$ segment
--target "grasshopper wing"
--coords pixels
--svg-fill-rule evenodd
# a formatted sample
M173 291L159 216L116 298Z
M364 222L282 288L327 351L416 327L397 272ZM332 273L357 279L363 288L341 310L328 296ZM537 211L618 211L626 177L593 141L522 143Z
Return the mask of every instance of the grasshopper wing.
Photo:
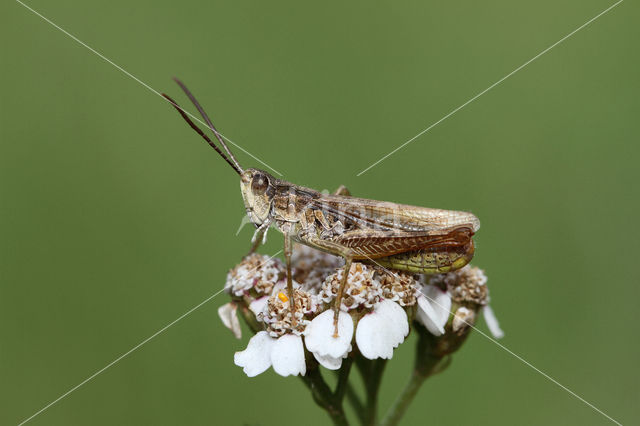
M469 228L473 234L479 229L480 223L476 216L467 212L446 210L420 207L339 195L328 195L311 200L313 207L341 219L346 222L354 222L356 228L363 229L373 229L391 231L417 232L421 235L427 233L432 236L449 234L452 230L462 227Z

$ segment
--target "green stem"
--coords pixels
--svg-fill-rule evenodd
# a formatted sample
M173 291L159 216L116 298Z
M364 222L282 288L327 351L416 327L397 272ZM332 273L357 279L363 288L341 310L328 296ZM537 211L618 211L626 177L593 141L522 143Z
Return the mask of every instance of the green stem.
M341 401L337 400L324 380L318 368L314 368L307 371L307 375L300 377L307 385L311 391L314 399L321 407L327 411L335 426L348 426L348 421L342 407Z
M348 387L348 382L349 376L353 362L353 357L347 357L343 362L339 372L337 385L334 393L334 397L335 401L341 404L343 400Z
M449 365L451 361L451 354L457 350L464 342L468 334L468 330L460 334L450 333L437 337L430 334L427 330L420 326L416 325L418 336L418 341L416 347L416 357L413 372L407 384L400 395L390 409L380 426L392 426L397 425L416 395L420 387L428 377L439 373L445 370Z
M249 309L245 302L235 302L239 304L239 307L238 311L251 331L255 334L264 329L258 322L253 314Z
M362 412L363 414L360 418L363 425L372 426L376 424L377 420L378 397L382 376L387 360L383 359L368 360L363 358L358 361L358 366L364 382L366 391L366 406Z
M420 388L424 381L428 376L421 375L415 369L409 381L398 398L381 424L383 426L390 426L397 425Z
M364 406L358 394L349 380L343 379L345 382L343 391L344 395L351 405L358 417L363 424L362 415L364 411ZM343 369L335 371L338 381L338 385L336 390L336 394L338 392L338 388L340 385L340 378L343 377ZM349 357L352 365L354 361L353 357Z

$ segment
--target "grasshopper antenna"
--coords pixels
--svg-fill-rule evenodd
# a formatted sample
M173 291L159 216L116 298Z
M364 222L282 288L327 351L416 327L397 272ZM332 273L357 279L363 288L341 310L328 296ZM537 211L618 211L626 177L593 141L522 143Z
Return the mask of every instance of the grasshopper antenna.
M209 145L214 148L235 171L240 175L242 175L243 171L238 164L237 161L232 162L229 158L188 116L186 112L169 96L163 93L162 92L162 96L167 99L189 125L195 131L208 142ZM220 141L222 140L218 138Z
M243 171L239 164L234 155L230 150L208 116L195 97L189 90L183 82L174 76L173 79L181 88L187 96L197 109L207 124L210 129L214 134L217 139L229 156L235 165L237 169Z

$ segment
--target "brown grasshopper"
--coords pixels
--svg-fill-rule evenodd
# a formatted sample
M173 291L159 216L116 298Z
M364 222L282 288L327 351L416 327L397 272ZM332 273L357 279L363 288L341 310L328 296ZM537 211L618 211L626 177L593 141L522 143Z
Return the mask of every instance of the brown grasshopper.
M287 290L292 314L295 309L291 270L292 242L297 242L334 255L344 257L345 263L342 278L334 305L335 316L334 320L336 337L338 314L352 261L357 260L375 264L392 269L417 273L443 273L458 269L470 262L474 253L473 235L480 228L479 220L471 213L419 207L352 197L344 186L333 194L325 194L278 179L263 170L242 168L196 99L181 81L175 80L198 110L228 156L192 121L181 107L167 95L163 94L178 111L191 127L213 147L241 177L241 190L247 214L256 228L252 241L252 253L265 238L268 228L273 225L284 234L284 252L287 269Z

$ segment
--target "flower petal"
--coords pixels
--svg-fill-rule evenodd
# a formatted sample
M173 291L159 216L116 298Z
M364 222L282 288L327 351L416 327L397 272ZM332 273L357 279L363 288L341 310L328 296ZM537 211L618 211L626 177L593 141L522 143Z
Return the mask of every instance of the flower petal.
M218 308L218 314L224 325L231 330L236 338L241 339L241 330L240 325L237 314L237 306L234 302L230 302Z
M335 358L328 355L321 356L316 353L313 353L315 359L317 360L319 364L328 369L333 370L338 370L341 366L343 358L341 357Z
M356 342L360 351L366 358L370 359L383 358L390 359L393 354L393 349L403 342L409 330L407 316L403 308L396 303L389 300L383 300L375 306L373 312L364 316L359 322L356 329Z
M271 365L271 355L272 349L275 343L275 339L271 338L266 331L261 331L254 335L250 340L246 349L240 352L236 352L234 356L234 363L243 368L243 370L248 377L254 377L268 369Z
M491 333L495 338L499 339L504 337L504 332L500 327L497 319L493 311L489 305L483 306L483 315L486 323Z
M270 296L264 296L254 300L250 303L249 308L256 316L260 313L262 313L264 309L267 304L269 297Z
M351 316L347 313L340 311L338 319L338 337L334 337L335 328L334 323L334 318L335 312L329 309L314 318L305 329L305 343L308 350L321 357L329 356L333 358L343 358L348 352L353 335L354 325Z
M306 368L302 338L299 336L291 334L285 334L277 339L274 343L271 352L271 363L275 372L282 376L295 375L305 375Z
M453 318L452 323L452 331L456 333L469 327L473 326L475 319L475 311L461 305L456 311Z
M417 299L419 307L417 311L417 316L421 323L433 334L437 336L444 334L444 329L449 317L451 306L451 298L449 294L438 287L434 285L425 285Z

